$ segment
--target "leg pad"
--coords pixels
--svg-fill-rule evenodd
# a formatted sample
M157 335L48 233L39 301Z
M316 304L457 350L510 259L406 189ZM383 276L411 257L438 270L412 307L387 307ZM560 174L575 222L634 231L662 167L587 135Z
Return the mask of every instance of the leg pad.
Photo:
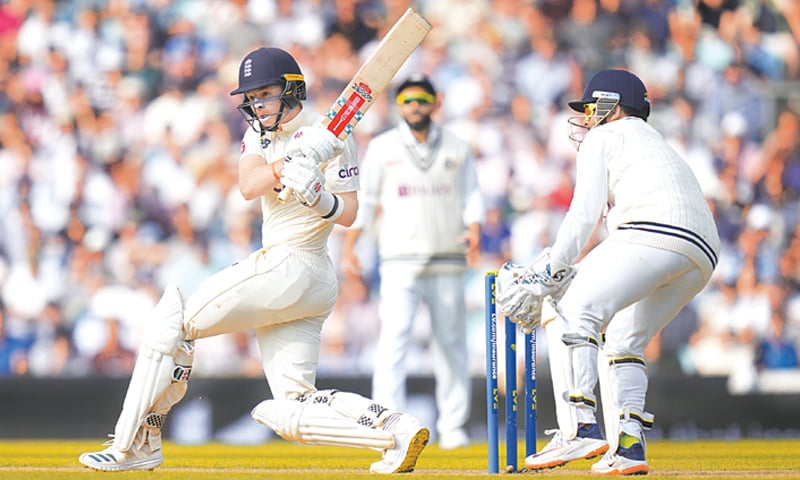
M266 400L255 407L251 414L256 421L271 428L284 439L304 444L315 445L329 445L368 448L379 450L394 448L395 443L394 436L388 431L378 428L389 415L386 409L357 394L327 390L310 393L293 400Z

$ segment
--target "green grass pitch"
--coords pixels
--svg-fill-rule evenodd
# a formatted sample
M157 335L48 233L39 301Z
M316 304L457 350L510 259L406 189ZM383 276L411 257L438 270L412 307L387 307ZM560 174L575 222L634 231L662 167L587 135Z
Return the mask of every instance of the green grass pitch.
M165 463L155 471L113 473L97 472L82 467L76 460L81 452L102 449L100 442L76 441L0 440L0 480L11 479L39 480L96 479L200 480L207 479L339 479L368 478L377 476L368 473L369 464L379 458L378 452L362 449L297 445L279 440L256 446L236 446L213 443L197 446L178 445L164 442ZM657 441L648 443L648 459L651 469L650 476L678 479L705 478L800 479L800 439L787 440L696 441L690 442ZM464 449L445 451L432 444L423 452L413 473L402 475L401 478L436 479L495 478L499 475L487 475L487 444L480 443ZM562 468L518 475L499 474L508 477L525 476L575 478L595 478L588 472L593 460L573 462Z

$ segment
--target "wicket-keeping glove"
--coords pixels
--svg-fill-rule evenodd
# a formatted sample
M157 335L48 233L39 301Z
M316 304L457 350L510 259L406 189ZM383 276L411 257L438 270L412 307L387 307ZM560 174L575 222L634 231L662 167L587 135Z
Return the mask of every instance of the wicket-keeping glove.
M500 313L519 325L523 333L530 333L541 323L541 316L542 304L548 295L556 300L560 299L574 276L575 270L572 266L553 262L550 258L550 248L548 247L537 257L532 266L525 268L508 262L502 266L498 274L497 301Z

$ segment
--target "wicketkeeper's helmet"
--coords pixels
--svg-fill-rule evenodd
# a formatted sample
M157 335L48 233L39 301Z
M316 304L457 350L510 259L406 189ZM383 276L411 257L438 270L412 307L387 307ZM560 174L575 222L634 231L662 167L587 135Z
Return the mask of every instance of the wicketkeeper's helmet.
M570 117L568 121L570 125L569 137L576 145L580 145L587 131L597 125L604 123L605 119L614 109L618 105L624 106L629 113L646 120L650 113L650 102L645 85L635 74L625 70L607 69L599 72L592 77L585 89L582 98L568 103L571 109L583 113L583 115Z
M599 72L591 79L584 91L582 99L569 102L569 107L575 111L584 112L586 104L596 103L601 99L615 98L619 104L638 112L645 120L650 114L650 102L645 85L635 74L625 70L607 69Z

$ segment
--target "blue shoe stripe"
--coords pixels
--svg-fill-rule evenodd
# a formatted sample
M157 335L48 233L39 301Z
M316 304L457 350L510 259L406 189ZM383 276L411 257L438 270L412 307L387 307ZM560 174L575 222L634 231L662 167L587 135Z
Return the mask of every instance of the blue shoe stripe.
M597 423L593 423L591 424L580 424L578 431L577 436L581 438L587 438L603 440L603 436Z
M98 462L114 462L117 460L111 455L99 453L94 454L90 455L91 458Z
M644 446L639 439L631 435L629 435L623 432L620 436L620 442L617 451L617 455L624 457L630 460L641 461L645 460ZM626 443L631 444L627 448L622 445Z

